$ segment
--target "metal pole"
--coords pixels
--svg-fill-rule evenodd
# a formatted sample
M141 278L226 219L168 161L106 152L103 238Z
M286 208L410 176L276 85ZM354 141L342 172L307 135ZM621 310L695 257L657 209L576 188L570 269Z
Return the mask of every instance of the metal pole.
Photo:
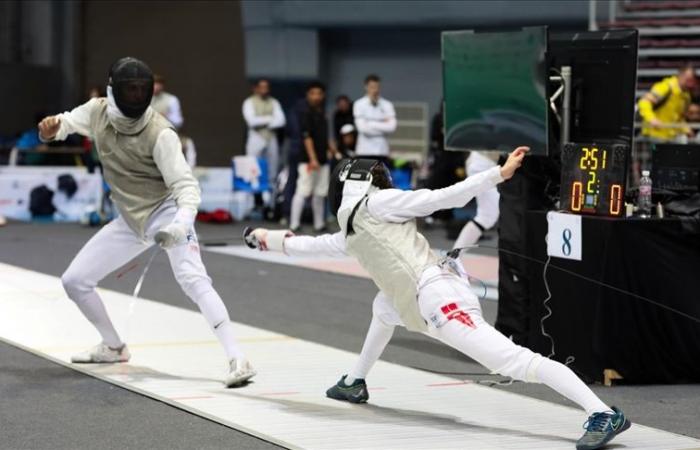
M562 149L570 140L570 117L571 113L570 109L571 93L571 89L572 71L571 66L562 66L561 70L561 74L564 90L562 104L562 114L561 137L561 145Z
M596 14L597 12L597 1L595 0L589 0L589 31L596 31L598 30Z

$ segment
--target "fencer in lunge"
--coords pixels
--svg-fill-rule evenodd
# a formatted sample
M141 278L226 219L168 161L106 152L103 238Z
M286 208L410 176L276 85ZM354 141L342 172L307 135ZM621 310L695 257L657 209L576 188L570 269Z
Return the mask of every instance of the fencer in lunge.
M96 233L78 253L62 276L63 285L68 295L102 336L102 342L91 349L72 358L73 363L106 363L127 362L130 358L129 350L116 331L95 288L103 278L157 243L166 251L175 277L186 294L197 305L223 347L229 362L224 382L229 387L240 385L256 374L235 338L226 306L214 288L202 262L193 222L200 202L199 186L183 156L180 141L172 125L149 106L153 93L153 74L146 64L134 58L127 57L117 60L110 68L106 98L94 98L70 111L43 119L39 124L40 136L43 141L62 140L72 132L92 137L98 150L105 180L111 186L111 196L120 213L119 217Z
M471 290L459 259L441 258L432 251L427 240L417 231L415 218L429 215L438 210L463 206L475 196L510 178L520 166L528 148L520 147L511 153L503 166L496 166L444 189L408 191L393 189L389 171L380 161L364 159L345 160L338 164L331 177L329 198L341 229L339 233L316 236L295 236L287 230L255 229L247 237L250 244L261 249L283 252L289 255L306 255L355 256L380 289L374 301L372 320L358 362L325 394L330 398L357 403L366 402L369 397L365 379L391 338L396 325L423 333L447 344L475 360L493 372L519 380L545 384L582 407L589 416L585 426L586 431L577 444L578 449L599 449L616 435L628 428L631 423L618 408L607 406L566 366L513 343L484 320L478 299Z

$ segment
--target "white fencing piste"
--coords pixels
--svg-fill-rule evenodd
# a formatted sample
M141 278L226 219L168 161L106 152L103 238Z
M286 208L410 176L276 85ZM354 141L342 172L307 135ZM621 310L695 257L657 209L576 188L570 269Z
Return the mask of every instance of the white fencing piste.
M249 386L237 389L225 389L221 381L225 367L224 355L200 313L141 299L133 306L133 297L108 290L100 291L117 328L128 341L133 357L128 364L104 365L68 365L70 355L100 341L98 335L63 292L59 278L0 263L0 336L7 341L78 370L289 448L320 449L573 449L586 415L579 410L380 361L372 372L370 380L370 404L352 405L325 398L324 392L355 359L355 354L246 325L235 324L237 335L259 374ZM635 424L614 441L619 448L666 450L699 448L699 440Z

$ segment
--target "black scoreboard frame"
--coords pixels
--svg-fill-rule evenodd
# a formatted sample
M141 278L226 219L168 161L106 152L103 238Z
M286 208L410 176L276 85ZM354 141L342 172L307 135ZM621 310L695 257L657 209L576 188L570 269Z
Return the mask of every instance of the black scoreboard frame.
M616 217L623 217L625 213L625 198L630 152L630 147L624 144L599 142L597 143L570 143L565 146L561 155L561 171L560 204L561 208L573 213Z

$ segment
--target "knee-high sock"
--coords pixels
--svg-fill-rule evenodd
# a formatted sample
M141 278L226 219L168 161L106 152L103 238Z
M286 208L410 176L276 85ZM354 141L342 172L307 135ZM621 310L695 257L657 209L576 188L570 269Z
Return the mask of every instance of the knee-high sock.
M361 353L354 367L349 371L345 381L350 384L356 379L364 379L379 358L392 337L395 327L392 325L388 325L381 321L377 316L373 316Z
M609 406L602 402L582 380L575 375L571 369L561 363L545 358L540 363L536 373L538 380L567 398L584 408L588 415L597 412L612 412Z
M219 295L214 289L208 281L200 281L193 289L191 298L198 306L201 312L211 327L215 335L223 347L228 360L244 358L244 354L234 334L233 327L226 307Z
M89 320L101 335L104 344L112 348L117 348L122 347L123 343L113 325L107 313L104 305L101 299L94 289L90 292L77 295L72 292L71 298L76 304L85 317Z
M482 234L482 230L474 221L469 221L463 228L454 244L453 248L460 248L467 247L473 245L477 243Z
M297 192L293 197L291 202L290 223L290 228L295 229L299 227L304 206L305 198L301 194Z
M312 198L312 207L314 222L314 228L317 230L321 228L325 225L325 197L315 196L315 194Z

